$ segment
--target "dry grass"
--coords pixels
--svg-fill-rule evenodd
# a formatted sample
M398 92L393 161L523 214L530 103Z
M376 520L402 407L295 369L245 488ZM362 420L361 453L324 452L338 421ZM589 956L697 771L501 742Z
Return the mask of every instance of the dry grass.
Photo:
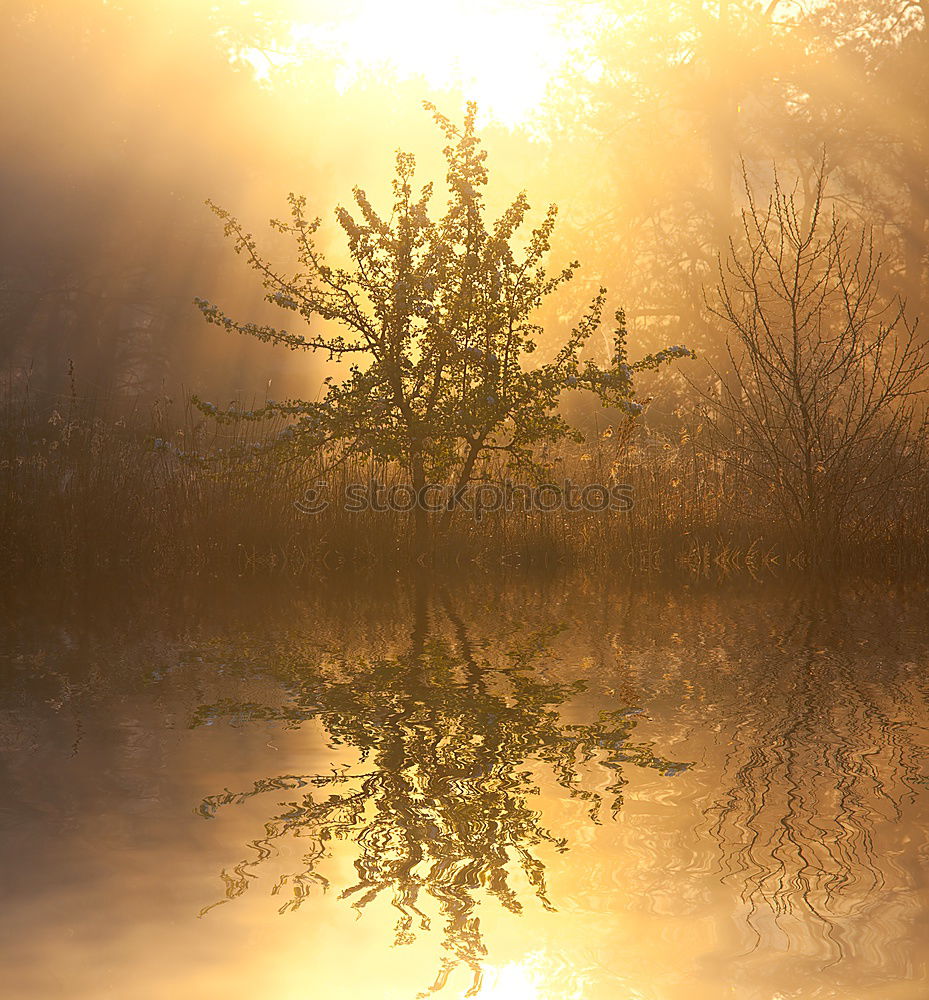
M457 514L446 534L435 534L426 554L414 552L409 513L348 512L336 501L320 514L304 514L294 506L306 489L324 477L330 497L342 497L348 483L399 482L400 472L355 459L325 469L320 456L287 459L253 448L271 441L281 427L264 427L258 439L253 429L204 424L195 410L169 423L164 404L131 409L73 395L53 403L22 391L6 394L0 409L0 527L6 551L3 565L12 580L34 572L72 574L119 569L151 574L309 573L351 565L402 566L415 560L455 565L574 565L612 568L621 573L681 572L701 576L738 571L757 572L790 565L808 568L812 563L764 491L741 480L710 456L697 438L682 432L672 440L631 429L550 454L554 482L631 484L634 500L632 511L592 513L501 511L487 513L479 524L470 514ZM817 564L923 568L927 563L929 503L922 490L896 494L866 522L853 525L831 552L817 553ZM158 439L172 442L170 448L155 446Z

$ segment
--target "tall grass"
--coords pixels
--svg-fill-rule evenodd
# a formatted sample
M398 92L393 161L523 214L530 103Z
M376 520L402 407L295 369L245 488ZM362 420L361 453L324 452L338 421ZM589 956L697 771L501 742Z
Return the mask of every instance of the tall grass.
M696 432L660 436L633 424L549 454L554 482L630 484L635 505L628 511L585 512L504 510L487 512L480 522L466 512L457 513L446 532L433 531L428 553L414 550L412 515L400 512L348 512L339 500L350 483L402 482L401 470L355 457L333 463L331 456L287 457L270 447L283 426L215 425L189 405L178 418L164 401L135 406L72 394L54 399L35 396L27 387L5 393L0 404L0 531L4 550L1 570L10 580L33 573L79 574L100 569L152 574L308 573L350 565L401 566L417 561L483 565L568 564L613 568L620 573L684 571L691 575L811 563L811 556L793 539L787 522L760 485L741 479L731 464L717 461ZM816 553L818 563L925 567L929 553L929 497L912 485L891 495L885 508L849 528L830 551ZM323 479L331 504L319 514L302 513L294 503Z

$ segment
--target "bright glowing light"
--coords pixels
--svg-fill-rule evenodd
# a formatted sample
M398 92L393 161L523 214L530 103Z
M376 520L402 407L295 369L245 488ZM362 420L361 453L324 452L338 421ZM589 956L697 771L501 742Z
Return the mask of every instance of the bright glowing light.
M549 82L583 45L593 31L595 4L579 15L576 9L569 17L567 4L542 0L346 0L329 19L300 20L299 7L295 9L294 43L307 56L326 52L339 66L337 82L343 89L368 72L382 72L396 79L422 77L430 88L460 90L497 120L512 126L524 121L543 100Z
M521 962L512 962L500 968L485 965L483 983L477 996L478 1000L585 1000L587 977L577 970L540 952L527 955Z
M511 963L500 969L487 968L483 985L478 995L479 1000L543 1000L536 976L529 970L517 963Z

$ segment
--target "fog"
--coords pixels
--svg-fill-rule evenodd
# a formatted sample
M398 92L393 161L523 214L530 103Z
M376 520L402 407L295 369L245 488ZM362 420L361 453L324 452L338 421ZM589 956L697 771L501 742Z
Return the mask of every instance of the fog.
M206 326L191 300L201 294L241 319L279 322L254 276L235 256L203 201L209 197L237 215L276 261L289 252L267 232L267 219L284 213L287 191L307 194L310 211L328 220L359 183L376 202L386 196L397 147L417 153L422 180L440 174L440 138L420 102L429 99L454 118L467 98L478 98L491 171L490 193L502 203L525 188L536 211L555 201L561 210L554 248L555 261L581 260L580 281L541 317L555 344L593 288L603 283L630 319L633 352L682 341L713 359L725 337L705 303L731 239L739 241L746 180L763 202L776 171L784 187L809 200L818 169L825 169L827 209L873 229L883 255L882 294L905 296L910 316L919 316L926 297L929 115L926 4L903 0L820 2L623 2L390 5L302 3L29 2L6 0L0 42L4 149L0 177L0 359L11 380L52 395L66 391L71 365L80 391L133 396L188 390L261 396L272 385L306 394L320 378L323 361L293 357ZM338 256L338 229L321 230Z

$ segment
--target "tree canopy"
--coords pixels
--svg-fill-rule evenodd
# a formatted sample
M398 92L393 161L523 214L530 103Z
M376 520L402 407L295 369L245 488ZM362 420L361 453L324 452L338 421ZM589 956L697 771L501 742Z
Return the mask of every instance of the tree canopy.
M282 437L282 447L299 449L332 447L400 462L416 489L431 480L463 486L473 479L478 461L496 453L510 470L540 471L536 447L575 434L557 408L565 390L587 389L630 418L644 409L635 397L634 374L691 354L687 347L674 346L629 363L624 316L617 310L611 362L604 368L581 356L585 345L601 322L607 290L601 288L553 356L531 367L527 362L543 330L534 318L540 304L575 275L577 260L551 273L546 265L558 209L553 204L527 236L521 235L531 206L522 191L499 217L489 221L484 192L488 180L487 155L476 132L476 106L469 104L461 127L426 103L445 140L447 203L441 215L432 215L433 184L414 191L415 157L398 152L389 215L379 214L363 189L354 188L354 209L339 207L335 215L347 240L350 266L331 264L315 240L322 220L307 217L305 197L289 195L290 219L272 221L273 228L296 241L299 269L293 276L281 272L259 251L256 239L225 209L212 204L235 248L261 276L268 300L311 326L308 334L230 319L215 303L196 300L209 322L296 351L318 351L350 366L346 378L327 377L322 399L271 401L246 413L197 400L202 411L223 421L294 418Z

